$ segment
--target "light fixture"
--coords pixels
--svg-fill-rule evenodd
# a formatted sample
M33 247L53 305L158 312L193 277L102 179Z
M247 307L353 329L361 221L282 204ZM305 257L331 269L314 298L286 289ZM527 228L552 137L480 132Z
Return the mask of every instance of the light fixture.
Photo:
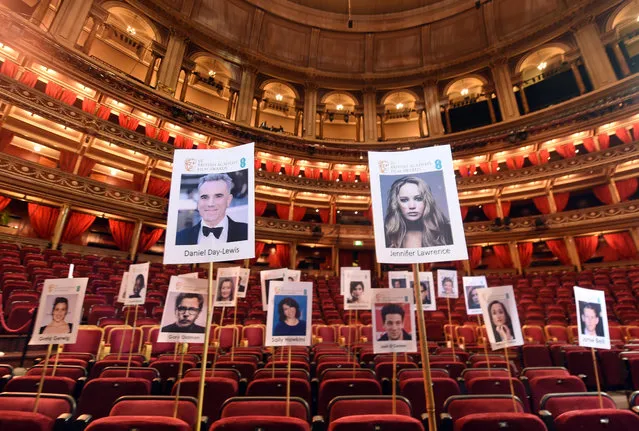
M319 209L316 208L315 211L317 214L319 211Z
M543 61L542 62L538 64L537 69L540 71L545 70L547 66L547 62Z
M275 97L277 101L281 101L283 100L283 96L282 95L278 93Z
M354 214L357 215L358 213L358 211L354 211Z
M397 103L395 107L396 107L397 110L399 110L403 108L404 107L403 103L399 102L401 103Z
M40 146L42 145L36 144L35 144L33 148L34 151L36 152L40 152L42 147Z
M216 72L212 70L209 70L208 73L209 76L212 77L216 75Z
M464 96L468 95L469 93L469 92L468 88L463 88L460 92L461 95Z
M114 168L111 168L110 173L112 176L116 176L118 172L118 170Z
M127 29L126 31L131 35L135 35L136 33L136 29L129 25L127 25Z
M341 110L343 109L343 105L342 104L338 104L336 107L337 110Z

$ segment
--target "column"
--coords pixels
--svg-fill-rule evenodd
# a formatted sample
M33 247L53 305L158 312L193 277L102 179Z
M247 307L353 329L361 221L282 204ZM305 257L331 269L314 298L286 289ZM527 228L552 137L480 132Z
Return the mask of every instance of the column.
M336 204L334 198L332 198L330 202L329 211L329 224L336 224Z
M385 141L386 140L385 131L385 125L386 115L379 115L380 123L380 137L382 141Z
M445 132L444 126L442 122L441 115L438 89L436 81L431 80L424 83L423 89L426 119L427 123L429 136L439 136L444 134Z
M303 136L305 137L316 138L316 123L317 101L317 85L313 82L307 82L305 86L304 99L303 128Z
M146 85L150 85L155 67L156 62L158 57L159 57L159 54L154 51L153 51L151 55L151 58L147 72L145 76L144 82Z
M630 70L628 64L619 44L619 42L614 42L611 46L623 77L630 75Z
M360 114L356 114L356 139L355 137L356 142L361 142L361 116Z
M82 48L82 52L88 55L98 33L102 28L104 24L103 20L95 16L92 16L93 21L93 25L86 39Z
M445 104L444 110L446 126L446 133L452 133L452 126L450 116L450 108L448 104L446 106Z
M516 242L509 242L508 245L512 262L514 267L517 271L517 274L521 275L523 272L519 255L518 247Z
M572 61L570 65L571 69L572 72L579 90L580 95L583 95L586 91L585 85L583 81L583 78L580 71L578 66L579 66L576 61Z
M572 264L576 267L578 272L581 272L582 268L578 253L576 247L573 236L568 236L564 238L564 239L567 250Z
M142 221L138 220L135 225L130 247L129 256L130 259L135 262L141 233L142 227Z
M423 110L419 110L418 113L418 122L419 134L420 138L424 137L425 136L423 124Z
M619 193L614 178L611 177L609 180L609 184L608 185L611 195L613 203L614 204L620 203L621 202Z
M261 98L257 98L255 99L257 103L256 106L256 111L255 116L254 127L259 127L260 121L261 106L262 100Z
M553 214L557 213L556 200L555 202L554 194L552 190L547 190L547 197L549 204L550 213Z
M293 220L294 210L295 201L296 200L292 199L291 200L289 207L288 219L289 221Z
M527 98L524 87L523 88L523 83L520 83L519 88L520 95L523 109L524 110L524 114L529 114L530 110Z
M463 260L462 262L465 274L468 276L472 275L471 274L471 269L469 260Z
M324 112L320 114L319 135L319 139L323 139L324 137L324 124L326 116L326 113Z
M169 94L174 95L176 90L180 71L181 71L187 44L186 36L182 33L172 28L167 47L166 54L162 61L158 72L157 89Z
M231 88L229 91L229 96L227 108L226 117L227 119L231 119L231 116L235 99L237 95L237 91L236 90Z
M55 250L58 248L61 237L65 227L66 223L70 210L70 205L65 203L60 209L59 215L56 224L52 238L51 249Z
M51 2L50 0L41 0L38 4L31 17L30 20L35 25L39 26L44 18Z
M66 0L61 3L59 10L54 18L49 31L52 36L59 42L69 47L74 48L94 2L83 0Z
M255 82L257 74L257 69L249 65L243 67L239 94L238 96L235 120L241 124L250 125L250 122L252 114L252 105L254 98L255 86Z
M487 104L491 121L492 124L496 123L496 116L492 100L492 96L493 90L491 89L485 89L486 93L485 96L487 100Z
M510 70L507 59L502 58L495 61L491 66L491 70L501 112L502 118L505 121L516 118L520 116L515 96L512 89L512 83Z
M299 125L301 117L301 111L297 109L296 108L295 112L294 129L294 133L293 131L294 136L298 136L299 134Z
M290 251L289 255L290 259L289 266L290 269L296 269L297 251L297 241L292 241L290 244Z
M192 73L192 71L191 70L183 69L184 71L184 78L183 83L181 89L179 100L183 102L185 101L185 99L188 87L189 80Z
M376 123L377 115L376 91L372 88L368 88L364 90L363 98L364 112L364 138L365 142L372 142L377 141L377 127Z
M594 88L597 89L603 86L611 84L616 81L616 76L613 69L601 40L595 23L589 22L574 31L574 35L586 68Z

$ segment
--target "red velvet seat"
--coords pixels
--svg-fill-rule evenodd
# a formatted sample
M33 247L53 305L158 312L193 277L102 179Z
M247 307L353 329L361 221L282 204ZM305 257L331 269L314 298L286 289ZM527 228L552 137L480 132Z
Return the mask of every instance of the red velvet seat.
M191 431L191 427L185 422L179 419L171 417L145 416L139 416L121 416L105 417L91 422L85 431L129 431L133 430L140 431Z
M207 416L211 422L219 419L220 410L225 400L238 395L239 386L237 381L231 379L219 377L206 377L204 391L203 415ZM198 397L200 377L188 377L173 385L172 394L175 395L178 385L180 386L180 394L187 396Z
M270 379L266 379L254 380L249 383L246 394L248 396L286 396L287 392L287 378L272 378ZM310 406L312 402L310 381L303 379L290 378L290 395L304 399Z
M246 396L242 397L233 397L225 401L221 410L220 418L225 418L243 416L278 416L282 417L286 416L286 397L253 397ZM310 422L311 414L309 405L302 398L292 397L289 400L289 416Z
M564 413L555 419L555 427L556 431L567 431L586 430L590 431L629 430L635 430L639 429L639 415L627 410L605 409L595 409L591 410L586 410L572 411Z
M468 394L475 395L511 394L509 378L499 377L480 377L468 382L467 386ZM524 402L525 412L530 413L530 405L524 385L519 379L511 378L516 397L517 396Z
M109 416L150 416L173 417L175 405L175 397L171 396L124 396L117 399L110 411ZM197 421L197 399L192 397L180 396L178 404L178 409L177 418L187 423L190 428L194 428Z
M0 430L15 431L53 431L55 423L54 420L42 414L22 411L3 411L0 417Z
M418 378L413 378L400 381L400 394L408 399L411 404L414 418L421 419L421 415L426 412L426 406L424 384L424 380L420 377ZM433 390L435 401L436 416L438 417L443 410L444 402L451 396L458 395L461 393L457 382L451 378L432 378Z
M400 415L369 414L371 415L356 415L344 417L336 420L329 425L328 431L365 431L388 430L415 431L424 431L424 427L420 421L412 417Z
M43 381L42 392L56 394L69 395L73 395L76 385L76 381L68 377L54 376L45 376ZM37 392L40 384L41 377L34 375L24 375L26 376L15 377L8 381L5 386L4 390L8 392Z
M108 416L113 403L121 396L130 395L149 395L151 390L151 385L148 380L137 378L98 378L88 381L80 396L78 403L78 414L89 414L94 418L99 418Z
M542 376L533 378L529 381L532 407L532 411L535 412L540 409L540 404L543 397L550 393L571 393L586 392L586 387L582 380L575 376L560 377L548 376Z
M514 404L512 395L458 395L449 397L444 404L443 411L441 417L443 429L452 429L452 423L468 415L480 413L503 413L507 412L516 413L524 413L524 406L521 400L516 397Z
M290 417L260 416L237 416L224 418L217 421L210 427L209 431L242 431L259 429L261 431L311 431L307 421L298 418Z
M319 388L317 413L322 416L326 416L328 405L332 399L338 396L349 395L381 395L382 393L380 384L377 381L369 379L348 379L334 379L322 381Z
M587 393L572 393L548 394L543 397L540 402L539 410L546 411L555 419L562 414L570 411L579 410L583 410L598 409L600 406L598 393L593 392ZM602 393L602 401L605 408L616 408L616 404L612 398L606 393Z
M502 412L498 413L479 413L467 415L454 422L454 431L482 431L506 429L521 431L547 431L546 427L542 421L535 415L523 413Z
M392 396L381 395L383 396L339 396L330 401L328 408L328 422L329 424L341 418L354 415L381 414L392 414L393 406L393 401ZM405 397L397 396L395 406L397 415L412 416L411 404Z

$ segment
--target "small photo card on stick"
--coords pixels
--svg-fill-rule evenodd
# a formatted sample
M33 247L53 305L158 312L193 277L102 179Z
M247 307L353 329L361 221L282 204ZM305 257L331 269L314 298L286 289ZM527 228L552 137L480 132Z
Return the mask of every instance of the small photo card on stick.
M491 344L492 351L509 347L520 346L524 344L513 288L511 285L507 286L493 287L479 290L479 299L488 337Z
M421 263L460 260L467 259L467 250L457 190L451 149L449 144L400 152L368 152L375 244L377 261L383 263Z
M419 278L419 282L420 296L422 303L422 311L436 311L437 305L435 299L435 286L432 272L428 271L418 272ZM412 273L411 276L412 279Z
M597 290L582 288L574 285L574 293L576 302L578 319L578 342L579 346L602 349L610 349L611 347L607 312L605 298L605 292Z
M239 283L237 293L237 298L245 298L247 293L249 280L250 276L250 269L246 268L240 268L239 273Z
M348 292L348 287L346 284L345 280L345 276L346 272L351 271L356 271L360 270L360 267L341 267L340 270L340 294L344 296L346 296Z
M388 271L389 288L409 288L409 278L406 271Z
M479 301L479 289L487 288L487 281L485 276L464 276L462 278L467 315L481 315L482 313Z
M437 270L438 292L438 297L443 298L457 299L459 296L458 282L457 275L457 271L451 270Z
M218 269L216 284L216 291L214 302L214 307L231 307L235 306L237 298L236 292L238 288L240 267L224 267Z
M269 292L270 297L267 315L266 340L265 346L307 346L311 344L312 282L272 282Z
M34 328L28 345L72 344L76 342L79 327L82 315L82 307L89 278L65 278L63 279L48 279L44 281Z
M345 273L345 282L348 288L347 293L344 297L344 310L371 310L371 277L370 270L359 270L357 271L349 271Z
M158 335L157 342L186 343L204 343L208 297L208 280L188 277L172 276L170 280L161 322L161 329Z
M281 269L268 270L260 271L261 290L261 294L263 311L268 311L268 302L270 297L270 293L271 283L274 282L280 281L280 282L284 281L287 270L286 268L279 268Z
M373 317L372 321L374 338L373 343L374 353L411 352L416 352L415 315L411 310L414 303L413 291L407 287L406 289L373 289Z
M133 264L129 266L129 271L124 274L127 274L123 301L124 305L144 305L147 291L148 274L149 272L150 262L139 264Z

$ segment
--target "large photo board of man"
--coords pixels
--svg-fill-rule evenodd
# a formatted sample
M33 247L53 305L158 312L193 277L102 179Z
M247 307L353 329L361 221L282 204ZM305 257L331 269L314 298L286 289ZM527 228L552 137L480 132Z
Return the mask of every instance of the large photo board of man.
M487 287L487 281L485 276L462 276L464 297L466 306L467 315L481 315L482 313L479 301L479 290Z
M203 263L219 261L229 261L254 257L254 144L247 144L226 149L210 150L175 150L168 213L164 259L164 264L195 263Z
M195 278L172 276L170 280L161 322L161 329L158 335L157 342L172 342L203 343L205 334L208 292L208 280Z
M250 269L246 268L240 268L239 273L239 281L237 293L237 298L245 298L248 288L250 276Z
M457 275L457 271L453 270L437 270L437 275L438 297L443 298L457 299L459 296L459 292Z
M345 276L346 276L346 272L351 271L359 271L360 267L358 266L356 267L340 267L340 294L344 296L348 295L349 286L346 285Z
M237 292L239 280L239 275L240 267L224 267L218 269L216 284L216 288L214 300L214 307L231 307L235 306L237 299Z
M479 299L488 337L493 351L507 347L520 346L524 344L513 288L511 285L507 286L493 287L479 290Z
M443 145L415 150L396 152L368 152L370 181L377 260L383 263L410 263L446 261L467 259L467 252L450 146Z
M270 295L270 288L272 282L281 282L285 280L287 269L285 268L279 268L281 269L268 270L260 271L261 293L263 311L268 311L268 302Z
M611 348L609 328L605 298L605 292L596 290L582 288L574 285L574 293L577 307L578 325L578 345L585 347L607 349Z
M69 344L75 343L82 315L82 306L89 278L65 278L63 279L48 279L44 281L37 314L32 336L29 342L30 345Z
M359 270L357 271L349 271L345 273L345 282L348 287L348 294L344 296L344 310L371 310L371 277L370 270Z
M375 354L395 352L416 352L415 315L412 311L413 299L413 290L408 289L373 289L373 317L372 322L374 334L373 346Z
M312 287L312 282L274 282L269 291L269 305L267 313L266 346L307 346L311 345Z
M412 274L409 278L406 271L388 271L388 280L389 288L409 288L409 279L412 278Z

